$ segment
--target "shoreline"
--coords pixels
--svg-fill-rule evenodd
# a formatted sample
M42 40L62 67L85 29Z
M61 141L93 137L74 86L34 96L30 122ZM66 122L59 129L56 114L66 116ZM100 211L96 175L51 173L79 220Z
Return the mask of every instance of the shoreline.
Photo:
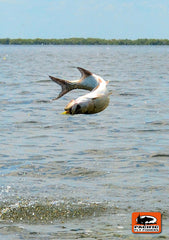
M169 45L169 39L145 39L147 38L141 39L132 40L130 39L110 39L90 38L73 38L53 39L44 39L38 38L32 39L16 38L18 39L6 38L1 38L0 41L0 45Z

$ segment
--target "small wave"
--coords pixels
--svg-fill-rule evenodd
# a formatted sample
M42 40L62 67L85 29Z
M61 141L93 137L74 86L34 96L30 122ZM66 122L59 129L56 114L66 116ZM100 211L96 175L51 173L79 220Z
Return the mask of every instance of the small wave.
M25 104L25 105L28 104L28 105L32 103L34 101L32 100L17 100L19 101L15 100L17 101L9 101L10 104L18 105Z
M0 81L0 85L6 85L6 82L2 81Z
M48 81L48 79L46 80L39 80L35 82L40 83L46 83L51 82L50 78Z
M57 166L48 164L48 166L41 166L29 165L30 164L20 167L18 167L15 171L15 169L9 173L8 173L4 176L21 176L35 178L42 178L46 177L47 178L51 178L56 176L56 174L60 176L60 178L93 178L105 175L105 172L103 171L97 171L85 168L77 167L67 169L66 170L64 166ZM49 157L48 155L39 155L35 156L31 156L31 160L45 159ZM58 171L59 168L59 173Z
M31 94L31 92L29 91L22 91L18 94L23 95Z
M24 121L21 123L25 124L23 123L28 124L40 124L42 123L37 121L31 120L29 121Z
M138 130L138 132L158 132L167 131L164 129L165 130L162 129L140 129L142 130Z
M62 175L66 177L97 177L105 174L104 172L92 170L84 168L78 167L74 167L76 168L71 168L71 169L61 174Z
M167 121L153 121L151 122L146 122L146 124L155 125L169 125L169 122Z
M36 100L32 102L36 103L50 103L52 101L50 100Z
M59 202L52 201L50 202L40 202L32 203L28 201L22 202L23 203L18 202L15 204L10 204L6 206L1 206L0 209L0 220L8 222L15 222L36 223L52 223L53 221L70 219L79 218L81 219L86 217L99 216L104 213L107 209L107 205L105 204L92 202L92 203L77 201L75 201L75 202L71 200L67 201L64 200Z
M131 93L121 93L118 95L123 96L139 96L137 94Z
M151 155L152 158L162 157L165 158L169 158L169 154L164 154L166 153L162 154L164 153L159 153Z

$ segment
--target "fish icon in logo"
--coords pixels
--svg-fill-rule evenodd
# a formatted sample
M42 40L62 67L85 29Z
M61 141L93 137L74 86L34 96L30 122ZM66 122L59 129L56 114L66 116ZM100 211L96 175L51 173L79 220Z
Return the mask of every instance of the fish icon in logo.
M157 233L161 233L161 222L162 224L161 213L159 212L133 212L132 215L132 232L135 233L153 233L153 234Z
M140 224L146 225L147 224L156 224L157 220L155 217L146 215L140 216L140 213L136 220L137 223Z

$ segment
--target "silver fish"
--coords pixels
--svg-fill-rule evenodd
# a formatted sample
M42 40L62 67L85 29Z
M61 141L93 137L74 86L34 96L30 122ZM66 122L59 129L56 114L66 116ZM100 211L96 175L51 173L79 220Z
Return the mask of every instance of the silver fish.
M61 91L58 96L54 100L58 99L65 94L74 89L83 89L92 91L80 97L79 97L75 100L71 100L67 105L65 108L65 112L62 113L65 114L91 114L100 112L106 108L108 106L109 102L109 98L110 92L108 92L107 87L108 81L106 81L98 75L94 74L87 70L82 68L78 67L78 69L81 73L81 77L79 80L75 80L71 81L53 77L49 76L52 80L61 86Z

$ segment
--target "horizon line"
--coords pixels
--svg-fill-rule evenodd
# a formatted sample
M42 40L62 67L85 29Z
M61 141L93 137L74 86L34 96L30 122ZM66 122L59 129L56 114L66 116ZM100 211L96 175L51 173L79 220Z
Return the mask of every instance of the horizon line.
M169 45L169 39L164 39L144 38L139 38L134 40L128 39L113 39L93 38L78 38L72 37L70 38L60 38L62 39L56 38L0 38L0 44L3 45Z

